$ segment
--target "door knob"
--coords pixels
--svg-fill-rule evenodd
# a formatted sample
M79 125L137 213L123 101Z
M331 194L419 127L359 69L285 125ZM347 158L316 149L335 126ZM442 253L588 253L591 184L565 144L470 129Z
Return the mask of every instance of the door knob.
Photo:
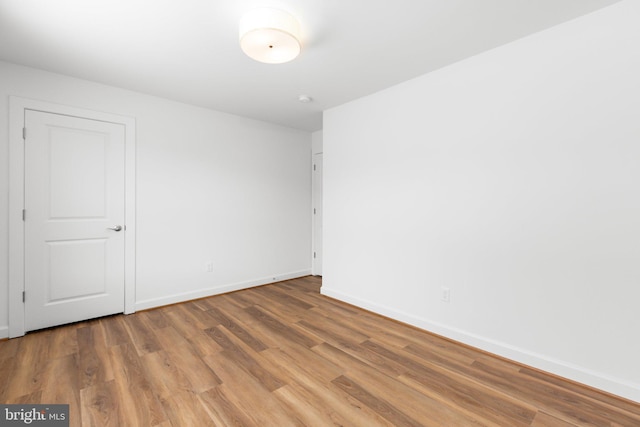
M118 232L122 230L122 226L118 225L114 226L116 227L108 227L109 230L112 230Z

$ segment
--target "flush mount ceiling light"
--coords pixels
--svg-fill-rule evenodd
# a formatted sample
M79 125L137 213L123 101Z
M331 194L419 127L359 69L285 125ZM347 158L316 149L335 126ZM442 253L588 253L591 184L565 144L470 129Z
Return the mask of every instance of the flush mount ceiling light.
M284 63L295 59L300 52L301 48L298 22L293 16L281 10L268 8L259 8L251 11L244 15L240 22L240 44L243 51L250 57L257 61L272 64Z

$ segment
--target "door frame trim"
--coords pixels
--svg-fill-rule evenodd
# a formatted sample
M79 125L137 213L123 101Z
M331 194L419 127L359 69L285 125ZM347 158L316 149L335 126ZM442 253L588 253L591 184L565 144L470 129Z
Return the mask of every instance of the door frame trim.
M9 303L9 338L25 335L25 306L22 300L22 293L24 289L24 270L25 266L24 253L25 248L24 237L24 225L22 214L24 207L24 188L25 156L22 130L24 125L25 109L121 124L125 126L125 222L126 226L125 239L125 290L124 313L129 314L135 312L136 248L136 229L135 218L136 198L135 194L136 184L136 123L135 118L19 97L9 96L9 287L8 291Z
M313 256L317 251L317 243L319 239L318 230L318 223L317 214L313 211L318 208L317 202L318 196L320 199L320 203L322 206L322 201L323 193L317 194L317 182L319 178L315 169L316 164L316 156L322 156L323 160L323 151L312 153L312 227L312 251L311 255L312 267L312 275L318 276L322 276L322 269L318 267L318 258ZM321 258L323 262L323 254L322 252L323 248L321 248ZM322 174L325 172L321 169Z

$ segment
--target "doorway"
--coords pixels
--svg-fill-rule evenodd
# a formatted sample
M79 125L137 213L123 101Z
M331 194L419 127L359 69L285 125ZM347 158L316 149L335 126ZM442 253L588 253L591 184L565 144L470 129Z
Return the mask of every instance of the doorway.
M10 137L10 232L9 337L21 336L28 331L120 312L130 313L135 311L135 196L134 192L135 152L135 121L130 118L17 98L11 98Z

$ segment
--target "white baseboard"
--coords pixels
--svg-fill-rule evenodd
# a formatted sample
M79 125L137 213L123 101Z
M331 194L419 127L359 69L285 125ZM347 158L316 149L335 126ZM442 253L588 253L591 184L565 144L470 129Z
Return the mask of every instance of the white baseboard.
M193 300L235 291L277 282L307 276L311 274L311 270L301 270L301 271L279 274L253 280L237 283L218 286L211 288L201 289L184 293L139 301L136 302L135 307L136 311L149 309L162 306Z
M321 293L327 296L402 322L500 356L589 386L640 403L640 384L634 383L581 367L565 361L555 359L501 342L423 318L392 309L388 307L339 292L322 286Z
M9 328L5 326L6 327L0 327L0 339L8 338L9 334Z

